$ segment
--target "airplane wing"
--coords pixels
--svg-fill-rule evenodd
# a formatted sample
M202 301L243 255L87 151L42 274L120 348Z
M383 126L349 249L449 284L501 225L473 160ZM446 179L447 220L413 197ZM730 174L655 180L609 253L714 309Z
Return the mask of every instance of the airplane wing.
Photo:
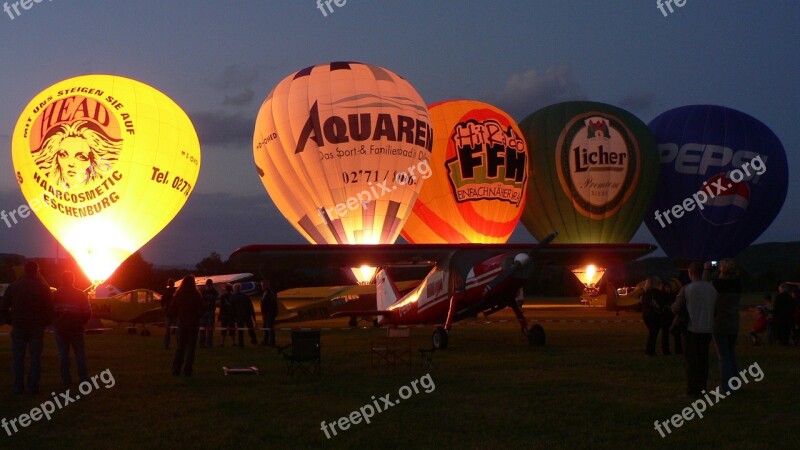
M391 313L390 311L386 310L354 310L350 311L341 311L333 313L329 316L333 318L337 317L341 317L376 316L387 315Z
M213 284L219 284L234 283L248 278L254 275L251 273L236 273L234 274L215 275L207 276L197 276L196 278L198 287L206 282L206 280L211 279ZM182 280L178 280L174 283L176 288L180 287Z
M282 291L278 293L279 311L277 321L282 322L296 320L312 320L331 317L346 316L372 316L377 314L374 310L364 308L375 308L376 286L372 285L349 285L295 288ZM398 289L402 292L407 292L420 284L421 280L409 280L396 283Z
M231 263L240 268L255 267L278 269L292 267L335 267L346 268L364 266L429 266L445 260L457 252L474 252L489 256L513 252L527 252L534 248L536 244L402 244L346 245L325 244L314 245L259 244L245 246L233 252L230 257ZM605 266L631 261L653 252L657 247L650 244L551 244L532 255L535 264L582 265L593 264Z
M279 300L292 302L305 301L334 300L338 298L343 298L347 299L364 295L376 295L376 290L375 285L340 285L338 286L301 287L284 290L278 293ZM422 280L411 280L409 281L400 281L396 283L399 290L408 290L418 285Z
M340 295L349 288L346 286L323 286L321 287L304 287L288 289L280 292L277 295L280 300L298 301L315 301L325 299L329 299Z

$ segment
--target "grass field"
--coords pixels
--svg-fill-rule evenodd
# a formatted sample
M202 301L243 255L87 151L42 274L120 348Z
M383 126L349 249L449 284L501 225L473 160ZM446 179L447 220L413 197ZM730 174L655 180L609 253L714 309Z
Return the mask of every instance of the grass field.
M679 355L647 357L643 354L645 330L635 313L612 314L597 309L526 311L529 318L542 320L548 335L546 347L528 347L510 313L492 315L493 323L476 322L459 324L450 335L450 349L433 354L434 369L424 371L418 364L417 348L429 347L430 327L413 329L414 366L394 369L370 368L370 340L384 334L383 329L323 330L323 364L321 377L287 377L282 356L261 347L199 349L193 378L174 378L168 373L173 352L161 348L163 331L156 329L151 337L129 336L122 330L87 336L90 376L109 368L116 384L98 389L54 413L49 421L42 419L10 436L0 429L0 448L259 448L571 448L798 448L798 347L752 346L745 337L754 317L743 313L738 359L742 368L757 362L765 377L706 410L704 418L690 420L663 439L654 428L654 420L665 421L690 405L690 399L679 397L684 387L683 361ZM10 338L0 335L0 418L13 419L51 398L50 391L61 391L54 338L46 335L41 394L34 396L11 396ZM386 394L397 400L399 389L428 373L436 388L429 393L423 391L371 418L371 424L360 423L328 439L320 428L321 421L332 422ZM222 366L253 366L261 368L261 376L223 376ZM720 378L712 355L710 381L714 387ZM287 332L278 333L279 344L290 340ZM561 322L557 320L594 320L590 322ZM598 323L602 320L622 320L618 323Z

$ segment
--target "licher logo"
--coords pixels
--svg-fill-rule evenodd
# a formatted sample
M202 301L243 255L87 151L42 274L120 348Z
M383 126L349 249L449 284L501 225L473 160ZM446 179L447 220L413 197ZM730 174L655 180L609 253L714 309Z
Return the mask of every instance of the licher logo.
M562 187L580 213L593 219L603 219L614 215L635 190L638 180L640 157L638 145L631 131L616 117L606 113L592 112L574 117L561 132L556 148L556 159L558 176Z
M79 96L72 96L55 101L43 109L34 121L30 138L31 154L40 173L50 185L59 189L90 188L112 171L114 164L118 159L122 144L119 127L115 118L101 102L91 98Z
M448 142L447 159L445 163L448 170L448 177L457 203L472 201L496 199L519 205L523 198L527 179L527 154L525 141L510 124L503 125L498 120L492 118L480 120L470 119L456 124Z

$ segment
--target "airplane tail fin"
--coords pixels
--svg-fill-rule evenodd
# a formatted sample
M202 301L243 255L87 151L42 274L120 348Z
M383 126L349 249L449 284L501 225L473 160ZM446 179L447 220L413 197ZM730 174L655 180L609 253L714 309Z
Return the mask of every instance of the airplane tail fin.
M376 290L377 310L386 310L401 297L394 283L385 270L380 270L376 276Z

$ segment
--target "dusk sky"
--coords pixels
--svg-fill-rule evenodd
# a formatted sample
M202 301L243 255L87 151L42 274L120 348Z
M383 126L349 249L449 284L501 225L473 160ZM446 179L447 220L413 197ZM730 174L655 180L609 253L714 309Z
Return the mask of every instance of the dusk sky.
M0 148L5 149L0 164L0 210L14 210L24 202L13 175L9 140L21 110L34 95L59 80L90 73L121 75L147 83L168 95L188 113L200 137L203 161L196 189L181 212L163 232L143 248L144 258L158 265L194 264L214 250L226 257L236 248L251 243L301 243L306 242L274 207L254 168L251 142L256 115L264 98L280 80L301 68L330 61L358 61L386 67L412 82L427 103L456 98L471 98L493 103L520 119L545 106L565 100L593 100L621 106L647 122L664 111L687 104L717 104L741 110L766 123L781 139L788 155L790 187L782 212L757 242L796 241L800 190L794 170L799 162L800 133L796 112L800 103L800 4L794 1L737 1L714 2L691 0L665 17L653 1L503 1L479 2L410 0L394 2L350 0L324 17L314 0L171 1L106 1L45 0L18 14L0 11L0 83ZM33 215L9 229L0 222L0 252L49 257L55 256L56 242ZM643 224L632 242L656 242ZM521 224L512 239L516 242L534 241Z

